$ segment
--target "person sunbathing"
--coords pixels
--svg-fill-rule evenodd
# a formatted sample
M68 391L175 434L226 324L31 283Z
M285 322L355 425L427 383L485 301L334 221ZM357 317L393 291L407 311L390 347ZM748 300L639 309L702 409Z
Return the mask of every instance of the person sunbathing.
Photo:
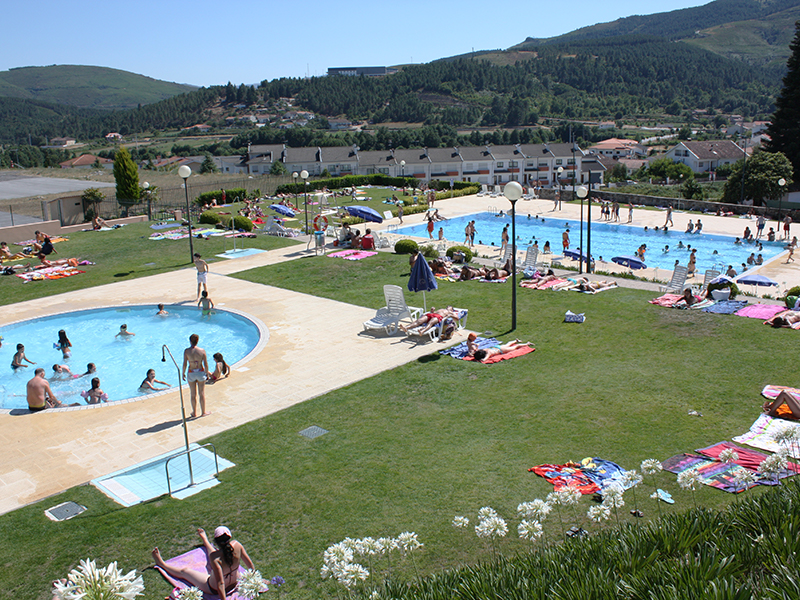
M491 268L486 272L485 279L490 280L498 280L503 279L509 276L510 271L503 268L499 269L495 268Z
M773 401L767 400L762 407L763 411L768 415L783 418L787 418L800 420L800 403L796 397L783 389ZM782 408L785 404L786 408Z
M583 277L576 278L568 278L567 281L553 285L550 289L557 290L569 290L574 288L578 288L582 284L588 284L589 282L587 278Z
M584 292L594 292L604 290L609 288L616 287L616 283L612 281L608 280L602 280L600 281L591 281L579 283L577 287L578 290Z
M461 270L459 280L465 281L471 279L482 278L486 276L486 268L477 268L465 266Z
M692 292L691 288L687 287L684 290L681 298L675 302L674 306L684 306L688 308L697 302L697 299Z
M505 344L475 351L472 355L476 361L483 362L488 358L492 356L506 354L510 353L520 348L528 347L532 347L533 344L529 342L523 342L517 339L512 342L509 342Z
M105 227L108 227L104 219L103 219L97 215L95 215L92 219L93 230L98 230Z
M424 314L418 319L408 325L400 325L399 328L406 333L411 329L419 328L417 333L424 334L428 332L448 317L457 318L452 306L446 308L435 310L432 306L432 311Z
M777 328L782 327L786 327L793 328L793 325L800 322L800 312L789 310L779 313L766 321L764 322Z
M157 547L151 552L157 566L173 577L183 579L206 594L217 595L224 600L232 594L238 583L238 570L241 562L249 569L253 569L254 565L242 544L232 539L230 531L227 527L221 526L214 531L214 544L216 548L210 543L205 532L201 527L197 530L208 556L206 568L203 572L186 567L176 567L168 565L163 559Z
M530 280L524 280L519 284L523 287L534 289L546 289L548 283L560 279L555 275L552 270L548 270L547 274Z
M429 261L429 265L433 273L439 275L447 275L447 276L460 274L460 269L452 268L450 264L447 263L450 262L443 259L433 259L435 260Z
M26 255L22 253L11 253L6 242L0 242L0 260L16 260L26 258Z

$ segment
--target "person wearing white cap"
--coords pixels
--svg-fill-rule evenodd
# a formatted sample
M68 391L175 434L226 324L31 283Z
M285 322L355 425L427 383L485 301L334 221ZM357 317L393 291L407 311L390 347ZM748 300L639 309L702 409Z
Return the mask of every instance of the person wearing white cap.
M224 526L218 526L214 533L214 545L211 544L204 530L199 527L197 531L202 541L208 556L207 572L201 572L187 567L181 568L170 566L162 558L159 549L155 548L152 552L156 565L172 576L188 581L192 585L207 594L216 594L223 600L236 589L238 582L238 570L241 562L249 569L254 569L253 563L243 546L237 541L233 540L229 529Z

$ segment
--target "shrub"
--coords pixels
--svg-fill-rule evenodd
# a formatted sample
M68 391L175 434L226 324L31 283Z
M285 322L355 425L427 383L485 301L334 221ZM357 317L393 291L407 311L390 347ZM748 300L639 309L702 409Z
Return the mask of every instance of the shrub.
M800 296L800 286L795 286L791 288L786 292L785 297L790 296Z
M439 257L439 253L435 246L429 244L421 247L420 250L422 252L423 256L430 259L434 259Z
M408 239L402 239L395 243L394 250L396 254L413 254L418 252L419 247L416 241Z
M729 299L732 300L736 298L741 292L736 283L732 282L723 281L718 283L713 284L709 284L708 288L709 292L715 290L721 289L730 288L730 294Z
M199 223L211 225L218 225L221 221L220 215L212 211L204 211L200 216L198 220Z
M195 199L195 204L203 207L206 203L211 204L212 200L216 200L217 204L222 204L223 200L223 189L200 193ZM237 197L241 200L247 199L247 191L243 188L235 188L224 190L225 196L225 202L233 202Z
M470 262L473 257L473 253L471 249L465 246L453 246L446 249L446 254L448 258L452 259L455 252L462 252L465 256L465 261Z
M238 230L243 230L249 233L253 228L253 224L251 220L240 215L236 215L234 218L234 228ZM226 229L230 229L231 225L231 217L228 215L218 215L219 220L218 222Z

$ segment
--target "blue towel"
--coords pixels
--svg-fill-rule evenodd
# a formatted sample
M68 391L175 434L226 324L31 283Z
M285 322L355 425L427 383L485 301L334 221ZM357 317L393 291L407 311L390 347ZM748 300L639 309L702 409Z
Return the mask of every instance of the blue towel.
M467 342L463 342L448 349L440 350L440 354L450 355L454 358L463 360L468 354ZM477 337L475 341L479 349L485 349L500 345L500 342L494 338L485 338Z
M179 224L175 221L170 221L172 222L155 224L150 226L151 229L158 230L172 228Z
M746 301L722 300L711 306L701 309L705 312L719 314L732 314L745 307L748 303Z

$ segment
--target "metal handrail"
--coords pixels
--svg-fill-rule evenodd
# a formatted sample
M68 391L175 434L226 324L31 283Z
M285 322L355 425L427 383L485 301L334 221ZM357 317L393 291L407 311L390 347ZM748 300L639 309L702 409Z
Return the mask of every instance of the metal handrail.
M169 473L169 462L174 459L184 455L188 455L192 452L203 449L209 446L212 448L214 454L215 464L215 476L216 478L219 474L218 456L214 444L210 442L187 450L184 450L168 458L165 463L165 469L169 495L172 495ZM189 488L199 484L192 479ZM209 477L209 478L199 483L203 483L206 481L210 481L214 477Z

